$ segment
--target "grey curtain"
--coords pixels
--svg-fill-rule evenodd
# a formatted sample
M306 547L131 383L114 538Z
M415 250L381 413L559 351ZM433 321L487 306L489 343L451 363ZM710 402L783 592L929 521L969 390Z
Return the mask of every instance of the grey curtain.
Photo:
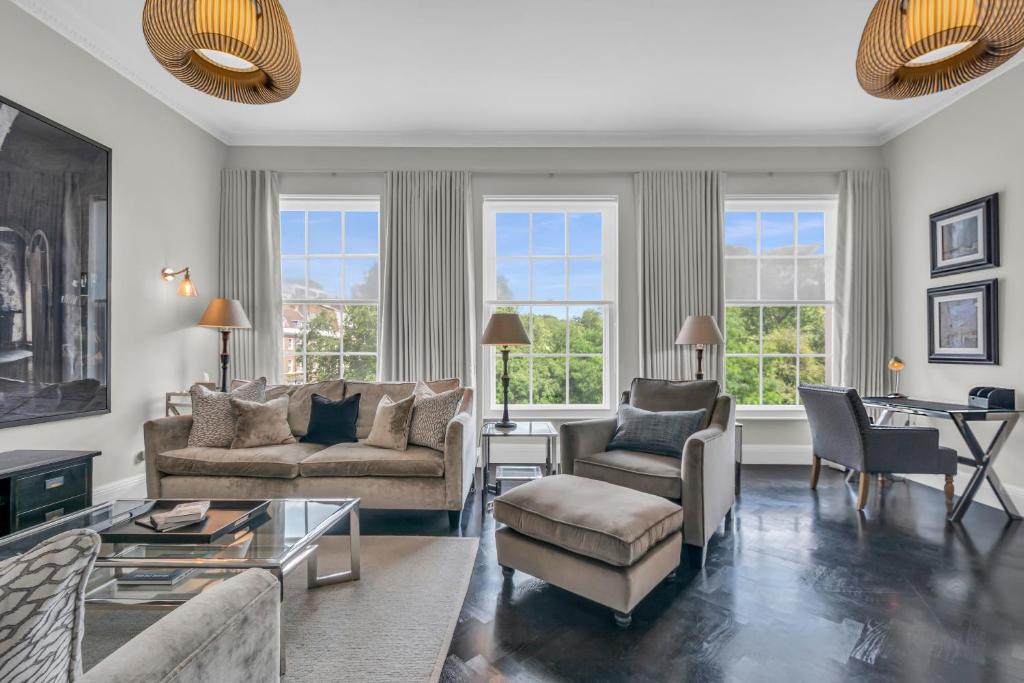
M472 361L474 318L470 225L470 176L467 172L445 171L417 171L388 173L382 250L380 374L383 380L406 381L459 377L467 384L473 380Z
M889 174L887 169L848 170L841 174L839 211L837 231L835 311L836 315L838 384L856 389L864 395L880 395L886 392L886 365L892 351L893 326L892 301L892 236Z
M722 327L724 311L724 288L722 231L724 210L724 174L712 171L664 171L638 173L634 180L638 215L637 219L640 241L640 333L641 370L644 377L671 379L692 379L696 370L695 352L692 348L675 346L674 341L687 315L713 315ZM719 348L708 348L705 357L705 377L714 379L723 377L722 355Z
M279 383L281 379L282 348L279 201L279 176L272 171L225 169L222 174L220 233L220 297L239 299L252 324L252 330L233 330L230 344L231 362L230 375L235 378L267 377L270 383Z

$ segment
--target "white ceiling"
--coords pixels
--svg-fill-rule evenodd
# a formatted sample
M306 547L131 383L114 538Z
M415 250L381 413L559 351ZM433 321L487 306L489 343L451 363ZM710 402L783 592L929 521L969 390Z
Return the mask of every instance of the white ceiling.
M293 26L303 65L301 88L287 102L253 107L219 100L190 89L165 72L149 54L139 26L144 0L12 0L226 143L236 145L824 145L879 144L968 93L971 87L908 101L884 101L863 93L855 79L854 62L861 31L874 0L328 0L282 0Z

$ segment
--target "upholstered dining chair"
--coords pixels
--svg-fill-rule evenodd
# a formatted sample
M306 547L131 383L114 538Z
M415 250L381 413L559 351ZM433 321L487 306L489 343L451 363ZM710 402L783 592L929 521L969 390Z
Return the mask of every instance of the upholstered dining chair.
M903 474L945 474L944 490L947 508L953 504L953 476L957 470L957 454L955 450L939 445L938 429L926 427L894 427L873 425L856 390L842 387L801 385L798 390L809 421L813 447L811 489L817 488L822 458L859 473L857 509L862 510L867 502L872 475L896 473Z

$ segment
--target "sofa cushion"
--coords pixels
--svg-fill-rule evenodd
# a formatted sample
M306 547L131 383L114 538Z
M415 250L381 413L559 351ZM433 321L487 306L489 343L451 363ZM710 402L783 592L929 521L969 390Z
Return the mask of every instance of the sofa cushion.
M494 501L494 518L522 534L578 554L593 558L615 566L629 567L636 563L656 544L682 528L683 512L681 507L660 497L600 481L569 475L556 475L531 481L500 496Z
M591 479L595 479L670 499L681 500L682 494L682 473L680 459L676 457L624 450L610 450L610 451L577 457L574 463L574 474Z
M374 422L371 431L366 440L368 445L384 448L405 451L408 445L409 428L413 411L415 397L411 395L396 401L387 396L383 397L378 405Z
M230 402L231 397L249 401L262 402L266 401L266 378L260 378L241 385L227 393L212 391L201 385L194 385L191 389L193 423L188 440L189 447L229 448L234 438L236 429L236 417Z
M307 432L311 413L311 400L313 395L318 394L334 401L340 400L346 396L344 379L333 380L292 385L271 385L266 388L266 400L271 400L278 397L287 395L289 399L288 422L293 434L298 437L304 436ZM231 385L232 390L246 382L235 380Z
M238 449L191 447L159 453L156 458L157 467L162 473L174 475L262 477L291 479L299 476L299 464L304 458L324 448L319 444L293 443L292 444Z
M312 398L308 432L301 439L302 441L327 445L346 442L357 442L356 424L360 399L359 393L336 402L316 393Z
M629 405L649 411L689 411L703 409L707 411L703 428L707 426L720 390L718 382L714 380L680 381L640 378L634 378L631 385Z
M345 386L345 398L357 393L361 394L359 413L357 421L357 432L358 438L363 439L367 438L372 428L378 404L385 394L395 401L412 395L416 384L412 382L368 382L346 381ZM462 384L458 378L429 381L425 384L435 392L447 391L458 387Z
M443 451L448 425L455 416L462 401L464 391L461 387L437 394L423 382L418 382L414 391L415 403L409 431L409 443Z
M287 421L288 397L282 396L263 403L242 400L235 398L230 399L237 423L235 436L230 447L235 449L295 443L296 439L292 434Z
M416 477L441 477L444 473L444 462L442 452L414 445L402 451L374 447L362 442L336 444L303 459L299 467L302 477L367 477L371 476Z

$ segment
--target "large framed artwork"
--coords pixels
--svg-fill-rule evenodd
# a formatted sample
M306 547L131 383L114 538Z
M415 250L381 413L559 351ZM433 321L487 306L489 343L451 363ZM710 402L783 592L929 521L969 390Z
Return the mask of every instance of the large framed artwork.
M999 266L999 217L998 194L993 194L931 215L930 220L931 272L932 277Z
M998 280L993 279L928 289L929 363L984 364L998 364L999 336L998 311Z
M111 150L0 96L0 428L110 412L110 238Z

